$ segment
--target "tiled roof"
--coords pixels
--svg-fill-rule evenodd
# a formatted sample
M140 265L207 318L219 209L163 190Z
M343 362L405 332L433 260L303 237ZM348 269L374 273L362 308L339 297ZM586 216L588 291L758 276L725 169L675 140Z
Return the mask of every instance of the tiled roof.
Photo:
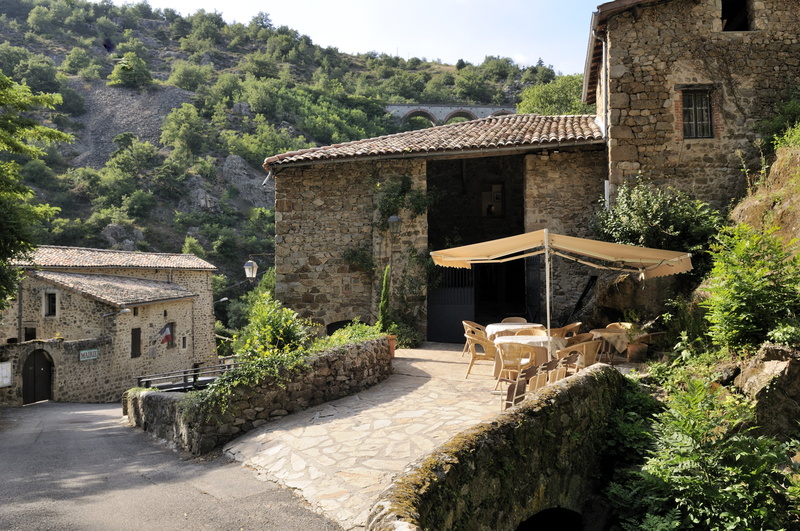
M562 146L580 142L603 143L603 132L595 121L596 117L588 115L546 116L535 114L516 114L491 117L373 138L279 154L265 159L264 168L280 166L303 165L324 161L382 157L391 158L414 156L432 156L454 154L461 152L484 152L487 156L504 150L543 147L554 145Z
M108 275L74 273L50 271L32 271L30 276L60 287L83 294L94 299L113 306L120 307L130 306L190 298L197 295L174 283Z
M42 245L38 247L32 257L32 261L22 260L16 261L15 265L22 267L37 266L41 268L109 268L158 269L199 270L216 270L215 266L196 256L189 254L181 254L138 252Z

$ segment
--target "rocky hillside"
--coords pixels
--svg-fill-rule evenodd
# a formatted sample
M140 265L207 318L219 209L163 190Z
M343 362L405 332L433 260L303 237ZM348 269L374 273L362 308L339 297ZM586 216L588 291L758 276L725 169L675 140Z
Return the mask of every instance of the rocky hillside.
M753 174L752 179L756 184L747 197L737 204L731 215L733 221L750 225L762 229L777 227L777 232L787 243L800 235L800 148L783 148L778 150L774 160L763 176Z

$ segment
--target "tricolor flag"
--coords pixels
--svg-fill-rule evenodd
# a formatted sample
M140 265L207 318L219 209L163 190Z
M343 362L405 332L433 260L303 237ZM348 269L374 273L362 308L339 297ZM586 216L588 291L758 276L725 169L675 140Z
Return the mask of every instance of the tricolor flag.
M159 333L161 340L161 344L168 343L172 342L172 332L170 327L170 323L166 323Z

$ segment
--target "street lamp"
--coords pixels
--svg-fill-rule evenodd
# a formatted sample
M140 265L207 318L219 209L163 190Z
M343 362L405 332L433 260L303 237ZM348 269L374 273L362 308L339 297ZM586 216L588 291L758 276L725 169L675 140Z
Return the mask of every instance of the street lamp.
M225 302L226 302L230 299L228 297L224 297L218 300L213 302L212 306L218 303Z
M245 274L246 278L252 282L254 282L257 274L258 269L258 265L254 260L250 259L244 265Z

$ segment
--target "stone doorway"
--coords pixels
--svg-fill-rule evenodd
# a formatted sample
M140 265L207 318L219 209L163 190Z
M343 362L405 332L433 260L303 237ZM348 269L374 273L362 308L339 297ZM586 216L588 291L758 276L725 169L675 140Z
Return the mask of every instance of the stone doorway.
M51 357L45 350L37 349L32 352L27 358L23 366L23 386L22 390L23 398L23 405L46 400L52 400L52 378L53 362Z

